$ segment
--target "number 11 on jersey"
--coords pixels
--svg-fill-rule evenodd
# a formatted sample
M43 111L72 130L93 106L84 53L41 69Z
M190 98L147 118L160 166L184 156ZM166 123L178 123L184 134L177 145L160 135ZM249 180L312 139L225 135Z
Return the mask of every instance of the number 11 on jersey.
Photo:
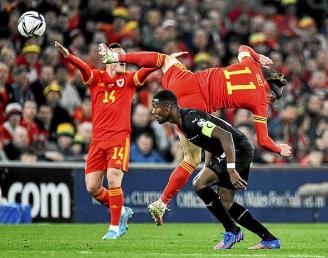
M249 90L256 89L256 85L252 82L249 82L249 84L245 84L233 85L232 84L229 80L231 79L231 76L236 75L250 74L253 72L248 68L250 67L245 67L245 69L232 71L224 70L224 75L227 81L226 84L229 96L230 95L231 95L234 90Z

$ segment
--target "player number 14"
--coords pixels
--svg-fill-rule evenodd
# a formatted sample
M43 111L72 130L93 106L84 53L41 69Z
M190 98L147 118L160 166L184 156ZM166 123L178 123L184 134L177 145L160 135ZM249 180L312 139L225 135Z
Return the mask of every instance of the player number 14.
M115 101L115 90L111 91L110 93L107 91L105 91L104 98L102 101L103 103L107 103L109 102L114 103Z
M226 85L227 85L228 94L231 95L234 90L247 90L256 89L256 85L252 82L249 82L249 84L241 85L232 85L230 81L229 81L232 75L237 75L250 74L252 73L248 66L244 68L246 69L232 71L224 70L224 74L227 81Z

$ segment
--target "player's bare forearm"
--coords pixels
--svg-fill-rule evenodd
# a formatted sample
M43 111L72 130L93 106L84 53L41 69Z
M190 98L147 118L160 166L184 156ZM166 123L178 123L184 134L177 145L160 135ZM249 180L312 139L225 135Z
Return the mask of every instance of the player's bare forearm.
M226 157L227 163L235 163L235 149L233 139L231 133L226 131L218 126L213 129L211 137L214 138L219 139L221 143L223 149L226 155Z

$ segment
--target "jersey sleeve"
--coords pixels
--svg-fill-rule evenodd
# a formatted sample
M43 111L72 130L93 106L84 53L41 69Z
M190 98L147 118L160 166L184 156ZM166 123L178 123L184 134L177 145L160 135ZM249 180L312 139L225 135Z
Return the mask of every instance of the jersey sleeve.
M254 110L253 114L254 118L256 133L258 144L262 147L272 152L280 154L279 153L281 152L281 148L274 142L268 134L267 119L267 115L268 107L264 106L262 106L257 108L257 110Z
M243 62L245 60L254 60L255 62L259 62L260 55L254 51L251 47L245 45L241 45L238 50L239 54L238 53L238 58L239 62Z
M133 84L137 87L138 87L143 85L145 81L148 76L149 75L153 72L159 68L155 67L153 68L142 68L137 71L134 73L133 74Z
M92 69L84 62L79 58L70 53L68 57L67 56L67 60L79 70L81 74L82 82L86 85L91 85L91 84L93 81L94 77L94 73Z

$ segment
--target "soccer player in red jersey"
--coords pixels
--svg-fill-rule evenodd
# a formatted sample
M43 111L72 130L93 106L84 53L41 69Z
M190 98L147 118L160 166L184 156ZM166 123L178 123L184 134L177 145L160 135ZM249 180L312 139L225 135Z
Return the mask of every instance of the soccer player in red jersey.
M267 115L269 106L272 102L281 97L282 93L282 87L286 84L286 80L280 75L274 71L271 71L268 66L272 64L272 60L265 56L258 54L251 48L244 45L240 46L238 55L239 63L234 64L227 67L216 67L193 73L185 68L176 58L163 54L155 52L139 52L124 54L118 54L110 50L105 45L99 44L99 53L102 57L103 63L109 63L122 62L134 64L145 67L160 67L163 71L162 85L166 89L173 91L178 99L178 104L184 108L192 108L211 113L219 109L228 108L244 108L249 110L253 113L257 137L259 145L275 153L288 157L291 153L291 148L286 144L277 145L268 135L267 122ZM201 150L190 142L183 136L179 133L179 137L183 145L184 153L184 159L171 175L168 183L160 199L154 203L150 204L149 208L157 224L161 224L163 215L166 207L169 202L173 197L184 185L188 180L195 167L200 163L201 155Z
M83 82L89 87L92 105L92 138L87 157L85 173L85 179L87 191L99 202L109 208L111 217L110 226L107 233L103 237L104 240L115 239L122 236L126 231L127 227L127 220L131 217L133 213L131 209L123 206L123 192L121 184L124 173L128 171L131 126L130 123L132 98L137 88L142 85L148 75L158 68L143 68L135 72L129 72L125 71L125 64L113 64L107 65L105 70L90 69L90 67L80 59L72 54L64 47L59 43L55 41L55 46L69 62L80 70ZM109 45L115 53L125 54L125 53L119 44ZM107 174L108 186L108 190L102 186L103 178Z

